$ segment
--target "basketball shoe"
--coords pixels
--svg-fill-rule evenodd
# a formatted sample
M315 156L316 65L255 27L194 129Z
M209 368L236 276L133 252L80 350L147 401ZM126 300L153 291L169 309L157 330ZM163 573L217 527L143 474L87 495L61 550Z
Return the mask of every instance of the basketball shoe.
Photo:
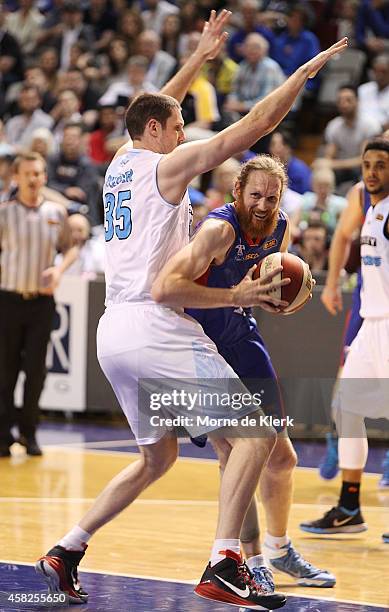
M285 605L286 601L285 595L277 593L268 594L264 594L261 588L254 580L253 575L247 565L243 562L241 557L232 551L227 549L225 558L213 566L209 563L199 583L195 589L195 593L201 597L212 600L253 609L260 609L271 610L279 608Z
M44 556L39 559L35 565L36 572L43 576L47 584L50 593L64 593L68 595L70 604L83 604L87 602L88 598L88 594L82 588L78 580L78 574L77 569L78 565L86 551L71 551L64 548L62 546L56 545Z
M383 471L382 476L379 482L379 487L382 488L389 488L389 449L387 452L386 450L385 458L382 465Z
M389 532L382 534L382 538L384 542L384 543L388 543L389 545Z
M335 478L339 470L338 463L338 440L337 436L330 432L326 433L326 452L324 456L319 465L319 473L322 478L328 480Z
M367 530L367 525L364 520L359 508L353 511L348 510L341 506L336 506L324 514L323 518L316 520L302 523L299 525L300 529L306 532L321 534L346 533L359 533Z
M269 567L275 572L285 573L297 579L298 586L328 588L333 587L336 583L336 579L334 575L325 570L317 568L303 558L294 548L291 541L277 550L263 544L263 554Z

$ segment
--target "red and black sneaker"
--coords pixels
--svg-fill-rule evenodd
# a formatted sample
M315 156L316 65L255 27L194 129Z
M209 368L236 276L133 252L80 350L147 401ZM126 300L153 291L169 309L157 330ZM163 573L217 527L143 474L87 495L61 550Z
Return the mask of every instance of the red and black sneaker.
M47 554L39 559L35 565L36 572L43 576L47 584L50 593L64 593L68 595L70 604L83 604L87 602L88 598L88 594L82 588L78 580L77 567L86 551L70 551L58 545L49 550Z
M226 557L218 563L211 567L209 563L198 585L195 589L195 593L200 596L212 600L253 609L260 609L271 610L279 608L285 605L286 601L285 595L277 593L267 594L263 594L254 581L253 576L247 565L243 562L241 557L232 551L225 550Z

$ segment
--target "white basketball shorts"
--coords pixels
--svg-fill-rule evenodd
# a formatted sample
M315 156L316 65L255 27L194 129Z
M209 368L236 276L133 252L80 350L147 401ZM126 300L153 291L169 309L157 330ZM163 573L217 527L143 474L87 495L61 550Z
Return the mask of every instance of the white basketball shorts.
M157 304L142 304L122 303L108 307L99 322L97 333L97 352L100 365L115 393L139 445L156 443L173 426L166 424L164 418L187 417L180 425L193 437L221 428L219 420L216 424L212 419L243 417L257 411L260 404L254 403L252 398L233 370L217 351L215 344L206 336L200 324L187 315ZM233 407L224 402L226 394L237 396L241 394L246 396L233 401ZM179 394L184 390L185 394L184 401Z
M339 406L341 410L362 415L369 418L389 418L389 318L365 319L357 335L352 343L343 369L339 386Z

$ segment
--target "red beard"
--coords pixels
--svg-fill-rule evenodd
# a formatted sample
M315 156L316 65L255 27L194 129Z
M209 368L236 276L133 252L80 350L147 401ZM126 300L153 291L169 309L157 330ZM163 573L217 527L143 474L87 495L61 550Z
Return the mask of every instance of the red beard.
M279 208L278 205L263 221L256 218L250 213L246 209L241 201L237 198L235 205L240 226L245 234L255 241L263 240L266 237L270 236L274 231L277 225Z

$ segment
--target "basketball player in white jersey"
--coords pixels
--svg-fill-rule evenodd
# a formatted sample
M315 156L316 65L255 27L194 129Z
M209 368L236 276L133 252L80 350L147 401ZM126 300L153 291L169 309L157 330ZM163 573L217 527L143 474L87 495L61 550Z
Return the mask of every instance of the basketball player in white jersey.
M371 205L367 212L361 231L361 259L362 281L360 316L364 319L362 325L350 348L341 377L339 388L339 408L336 421L340 442L340 463L343 470L343 480L341 496L338 505L325 514L323 518L300 524L301 529L309 532L327 534L342 532L347 533L364 531L366 527L359 505L359 494L362 475L367 459L368 446L364 418L389 418L389 141L383 138L369 140L365 147L362 160L363 181L371 199ZM363 211L361 207L349 220L347 231L350 237L359 226L363 217ZM383 534L384 541L389 543L389 534Z
M238 389L241 395L247 391L196 322L183 314L182 307L248 306L264 304L276 308L285 304L269 296L269 291L289 281L273 282L272 278L280 269L263 280L251 281L252 271L233 289L196 288L183 300L179 287L168 308L156 302L163 301L163 294L155 295L152 290L154 281L167 260L188 243L189 225L189 206L187 187L192 179L252 145L277 125L287 113L308 79L316 74L332 56L346 48L348 39L343 39L302 66L282 85L257 105L240 121L208 140L186 144L180 107L176 100L161 94L143 94L133 101L126 113L126 124L134 145L112 161L107 171L103 193L105 213L107 308L99 324L97 338L99 361L119 400L139 445L140 457L111 481L81 521L59 543L37 562L36 567L46 579L50 587L67 593L73 602L85 603L87 596L77 581L77 568L91 535L129 505L146 487L165 473L176 460L178 443L167 424L156 423L141 411L146 407L137 400L150 388L154 397L161 389L172 395L181 381L192 381L202 398L203 389L221 394ZM250 439L241 423L222 432L233 446L221 483L217 533L207 570L210 577L201 592L203 596L214 600L257 608L275 609L285 604L285 596L278 594L260 595L250 572L240 557L239 536L244 516L257 486L261 470L275 443L275 432L269 428L259 428L261 413L252 400L239 411L239 417L250 415L258 425ZM161 414L174 418L188 417L188 405L171 401ZM197 425L185 427L192 436L218 429L219 424L207 426L201 431ZM214 406L202 405L202 415L214 417ZM232 405L222 409L224 415L231 416Z

